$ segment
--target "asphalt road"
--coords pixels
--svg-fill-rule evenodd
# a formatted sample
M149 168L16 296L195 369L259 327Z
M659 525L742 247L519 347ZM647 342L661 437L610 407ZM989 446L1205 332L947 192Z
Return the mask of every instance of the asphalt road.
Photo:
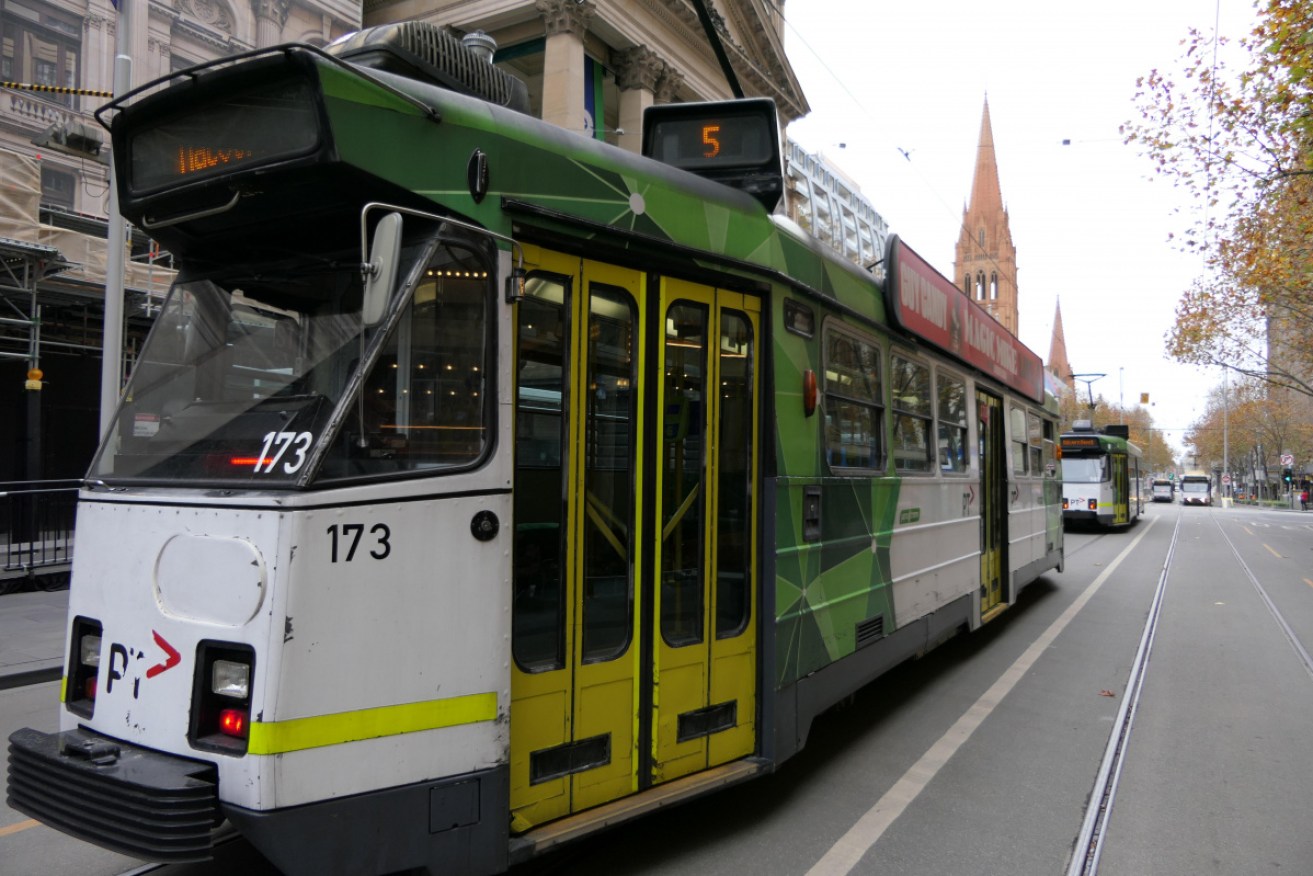
M1117 534L1068 533L1066 572L1045 576L994 623L897 669L815 722L806 749L775 774L632 824L512 871L515 876L552 873L592 874L898 874L1046 876L1065 873L1151 604L1176 534L1158 627L1106 834L1100 873L1133 876L1198 876L1202 874L1313 874L1313 833L1307 829L1313 798L1313 674L1296 647L1313 648L1313 514L1153 505L1135 529ZM0 808L0 875L109 876L131 870L137 862L89 847ZM0 734L24 725L54 729L54 684L0 692ZM161 870L174 876L263 871L240 847L218 864Z

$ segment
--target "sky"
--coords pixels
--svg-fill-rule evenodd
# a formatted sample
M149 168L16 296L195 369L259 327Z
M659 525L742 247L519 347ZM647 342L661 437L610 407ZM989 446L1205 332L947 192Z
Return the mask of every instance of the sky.
M843 169L900 238L951 278L954 252L975 166L984 101L988 97L1001 189L1017 254L1020 339L1047 361L1056 304L1060 303L1068 357L1076 374L1106 375L1077 389L1132 408L1149 392L1154 427L1164 429L1169 444L1181 449L1185 430L1204 413L1206 393L1222 381L1221 371L1176 363L1165 356L1165 339L1182 292L1204 271L1200 256L1181 253L1169 239L1190 227L1192 202L1166 178L1153 178L1151 161L1123 143L1118 127L1139 117L1133 101L1136 79L1156 68L1178 72L1189 27L1237 39L1249 32L1254 16L1252 0L1108 0L1095 4L1054 3L1050 0L953 0L892 3L885 0L789 0L784 6L786 52L812 109L808 116L789 125L789 137Z

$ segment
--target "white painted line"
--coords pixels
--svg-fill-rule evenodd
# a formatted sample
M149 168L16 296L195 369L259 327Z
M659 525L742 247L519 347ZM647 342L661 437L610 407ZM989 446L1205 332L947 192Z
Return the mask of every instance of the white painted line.
M1086 589L1026 650L999 678L909 770L826 853L808 872L808 876L840 876L850 873L890 826L919 795L945 764L972 735L1041 655L1096 593L1120 564L1139 544L1159 518L1153 518L1133 540Z

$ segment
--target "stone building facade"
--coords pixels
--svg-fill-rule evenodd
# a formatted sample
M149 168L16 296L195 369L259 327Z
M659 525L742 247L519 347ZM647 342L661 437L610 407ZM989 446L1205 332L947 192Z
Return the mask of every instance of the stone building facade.
M564 128L639 152L643 111L652 103L728 99L734 92L698 16L687 0L363 0L118 0L118 9L108 0L2 0L3 53L0 57L0 256L10 282L0 283L0 303L13 318L0 325L0 404L29 412L0 426L0 480L80 476L95 444L106 255L108 137L91 115L111 93L118 27L123 26L134 86L207 60L286 42L322 45L363 26L413 19L431 21L461 36L481 30L497 42L495 63L527 82L533 113ZM783 127L810 109L783 51L783 0L716 0L707 6L729 64L745 95L774 98ZM167 253L158 253L144 233L132 229L125 292L125 362L128 368L171 279ZM847 216L868 230L883 223L871 208L842 201L812 207L795 184L789 208L807 224L828 210L836 215L832 246L850 248L854 260L870 260L875 234L849 234ZM31 142L54 131L73 132L98 155L75 155ZM46 375L37 415L24 372L38 365ZM55 447L53 434L72 443Z

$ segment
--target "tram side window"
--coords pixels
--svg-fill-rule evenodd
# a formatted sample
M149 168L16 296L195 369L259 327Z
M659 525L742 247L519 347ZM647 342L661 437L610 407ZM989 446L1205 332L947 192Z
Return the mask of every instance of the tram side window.
M932 406L930 388L930 370L926 365L895 355L891 361L890 377L892 389L893 429L892 452L896 468L901 471L927 472L931 470L931 446Z
M1044 459L1043 432L1040 419L1036 414L1027 412L1027 438L1029 461L1029 473L1035 476L1040 476L1044 471Z
M1028 455L1026 411L1013 405L1010 409L1010 420L1009 425L1013 472L1015 474L1026 474L1028 470Z
M1044 420L1042 424L1042 458L1045 476L1051 478L1056 478L1058 474L1056 462L1055 425L1052 421Z
M829 331L825 340L825 451L827 464L833 469L875 469L883 466L883 412L878 347L845 333Z
M942 472L963 473L967 470L967 427L966 388L963 380L941 372L937 376L938 418L938 443L939 467Z

